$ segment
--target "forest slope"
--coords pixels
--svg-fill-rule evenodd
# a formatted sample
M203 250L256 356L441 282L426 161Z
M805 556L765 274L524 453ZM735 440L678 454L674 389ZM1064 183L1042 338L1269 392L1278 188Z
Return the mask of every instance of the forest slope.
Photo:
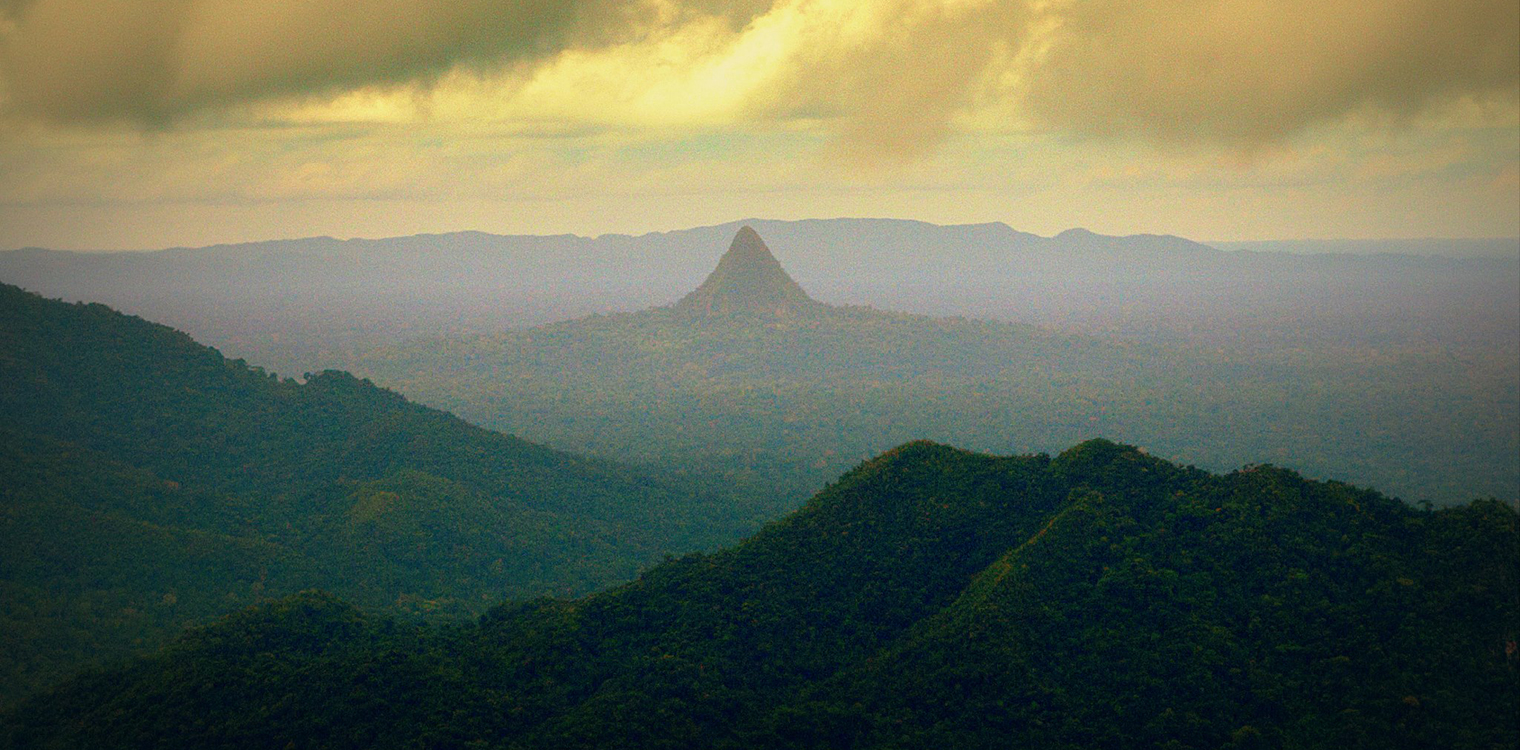
M625 586L578 600L504 605L468 628L420 629L362 615L329 597L311 593L240 613L119 670L80 678L7 716L4 741L17 748L82 746L597 747L991 748L996 747L1501 747L1516 740L1517 512L1494 501L1423 512L1371 492L1260 465L1221 476L1169 464L1125 446L1091 440L1058 456L990 457L927 443L908 444L859 466L794 513L732 549L668 561Z
M505 596L582 593L628 577L665 553L706 547L737 538L753 519L687 488L603 461L585 459L478 428L341 372L323 372L303 382L279 379L199 345L182 333L95 305L66 304L0 285L0 502L0 540L10 552L0 564L0 583L7 591L0 699L8 699L77 665L156 645L186 625L262 599L320 585L367 606L402 612L471 615Z

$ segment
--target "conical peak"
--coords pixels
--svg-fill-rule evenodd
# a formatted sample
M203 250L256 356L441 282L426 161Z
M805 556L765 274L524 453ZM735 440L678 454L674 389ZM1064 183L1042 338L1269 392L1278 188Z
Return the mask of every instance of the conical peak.
M747 314L768 317L791 317L819 306L785 271L755 230L748 226L742 226L715 269L699 287L676 304L675 309L708 317Z
M758 245L760 249L764 250L768 253L769 251L756 231L750 225L743 225L737 231L733 241L730 246L730 251L742 244L753 244Z
M754 229L746 225L740 228L710 278L726 270L731 282L753 282L782 281L795 284Z

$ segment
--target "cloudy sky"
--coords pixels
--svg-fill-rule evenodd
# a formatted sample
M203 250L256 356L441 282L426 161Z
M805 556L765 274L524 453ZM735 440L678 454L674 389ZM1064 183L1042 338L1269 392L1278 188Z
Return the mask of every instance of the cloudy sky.
M940 222L997 221L1047 235L1075 225L1111 233L1166 232L1202 239L1473 237L1520 235L1520 4L1512 0L185 0L0 0L0 247L140 248L313 235L376 236L458 230L589 234L670 229L750 217L894 216Z

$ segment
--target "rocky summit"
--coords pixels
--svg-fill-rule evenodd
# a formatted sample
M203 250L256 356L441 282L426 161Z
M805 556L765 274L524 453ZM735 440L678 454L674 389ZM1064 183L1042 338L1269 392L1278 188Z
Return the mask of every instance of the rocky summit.
M769 318L796 318L821 309L824 305L811 298L786 272L757 233L748 225L738 230L730 246L714 270L699 287L677 302L674 307L676 312L705 318L726 318L739 316Z

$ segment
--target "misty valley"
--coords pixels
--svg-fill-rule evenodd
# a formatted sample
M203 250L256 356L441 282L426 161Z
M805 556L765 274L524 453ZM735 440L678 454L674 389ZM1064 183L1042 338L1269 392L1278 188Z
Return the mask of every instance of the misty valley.
M845 219L743 222L639 236L421 235L380 240L307 239L132 253L0 251L0 747L1003 748L1515 747L1520 728L1520 240L1214 247L1172 236L1032 235L1004 226Z

